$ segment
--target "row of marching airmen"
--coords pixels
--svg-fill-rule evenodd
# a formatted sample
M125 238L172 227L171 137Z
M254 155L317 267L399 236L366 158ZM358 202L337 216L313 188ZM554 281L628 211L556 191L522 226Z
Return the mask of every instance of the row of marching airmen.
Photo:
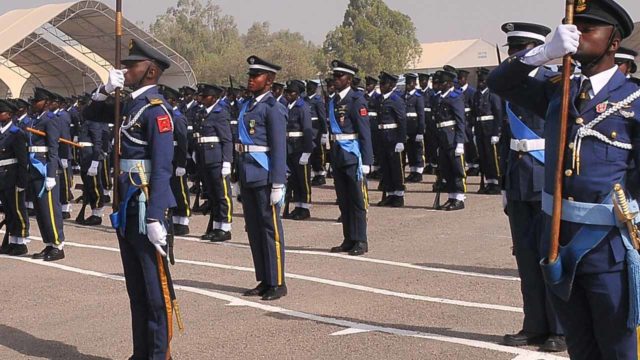
M110 219L117 233L132 312L134 358L169 358L173 314L178 312L168 266L172 236L189 234L189 220L195 211L210 216L203 240L221 242L231 239L234 198L241 201L258 284L244 293L268 301L286 296L283 217L301 221L311 217L312 187L325 185L329 176L333 179L343 232L343 242L329 250L357 256L367 253L368 178L378 178L383 197L378 206L403 207L406 182L421 183L425 174L436 174L433 192L448 192L448 200L439 209L451 211L464 209L467 175L482 175L480 193L502 195L504 212L508 215L523 298L524 321L520 332L504 336L504 343L512 346L539 345L543 351L565 351L576 359L638 359L637 327L640 322L640 263L637 228L633 223L638 204L630 200L630 213L615 217L616 207L611 205L614 185L621 184L632 197L637 193L640 134L638 120L640 87L629 75L635 71L635 52L620 47L620 41L630 34L634 26L626 11L612 0L580 0L574 5L576 25L559 25L548 43L549 27L514 21L503 25L510 57L495 70L477 69L477 89L467 83L468 72L447 66L433 74L404 74L404 89L398 86L399 76L383 71L377 77L367 76L362 89L357 67L339 60L331 61L332 75L329 79L275 81L281 67L254 55L247 59L249 79L245 88L202 83L175 89L158 83L171 62L166 56L145 44L133 40L122 68L110 71L108 81L90 94L70 99L38 87L30 100L0 100L0 173L4 175L0 194L7 232L0 253L17 256L27 254L30 215L35 216L46 247L32 256L49 262L64 258L63 219L70 219L74 172L82 177L82 207L75 222L92 226L102 224L103 207L110 202L110 176L115 159L119 164L117 206ZM581 71L571 78L569 137L564 159L560 261L546 263L556 165L562 77L544 65L572 53ZM127 88L122 98L119 154L113 154L114 91ZM86 206L91 208L91 216L84 216Z

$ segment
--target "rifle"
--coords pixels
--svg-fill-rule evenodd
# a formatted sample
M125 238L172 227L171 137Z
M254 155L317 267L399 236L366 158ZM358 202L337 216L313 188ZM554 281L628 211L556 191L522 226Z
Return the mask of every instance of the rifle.
M83 184L76 184L74 189L78 190L79 189L83 191L81 196L82 197L75 201L77 201L81 200L82 202L82 206L75 220L76 223L81 224L84 222L85 218L86 208L89 202L88 197L84 188Z
M167 253L171 265L175 265L174 246L175 235L175 231L173 219L173 210L169 209L167 213L167 223L169 227L166 240L167 242Z
M63 138L58 138L58 142L78 148L82 148L84 146L80 144ZM46 132L29 127L26 127L25 130L33 134L45 137L47 136Z
M441 179L440 177L439 170L440 169L436 170L436 180L434 185L436 186L437 190L432 207L435 210L439 210L442 208L440 202L442 187Z
M284 218L288 218L290 215L290 203L293 197L293 191L292 187L288 187L286 188L285 197L285 202L283 216Z
M571 65L572 61L572 55L566 55L563 59L563 71L562 76L563 86L560 121L559 138L557 152L557 159L554 179L553 208L551 226L550 244L547 262L549 264L555 264L558 260L560 231L562 208L562 198L565 150L567 141L567 134L569 109ZM565 17L565 24L573 24L574 16L574 8L575 0L566 0Z
M502 62L501 55L498 44L496 42L496 49L498 64L499 66Z
M113 158L114 164L113 185L113 190L112 209L114 213L118 211L119 203L119 189L118 178L120 175L120 141L121 113L121 88L115 88L114 131L114 151ZM118 67L121 63L121 54L122 48L121 44L123 35L122 26L123 15L122 14L122 0L116 0L115 42L115 66ZM104 169L106 170L108 175L108 169Z

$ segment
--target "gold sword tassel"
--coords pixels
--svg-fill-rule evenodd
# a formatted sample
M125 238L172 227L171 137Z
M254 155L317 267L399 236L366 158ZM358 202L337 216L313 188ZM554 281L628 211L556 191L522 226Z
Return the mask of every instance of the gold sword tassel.
M638 233L638 228L633 221L637 214L630 211L629 204L624 191L620 184L616 184L614 187L614 206L616 214L619 220L625 224L630 235L631 241L633 246L636 250L640 249L640 241Z

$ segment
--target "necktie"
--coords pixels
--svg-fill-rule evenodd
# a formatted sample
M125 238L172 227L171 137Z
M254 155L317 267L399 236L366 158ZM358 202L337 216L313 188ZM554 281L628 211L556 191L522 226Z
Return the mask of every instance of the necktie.
M591 100L589 92L592 90L592 85L590 80L586 78L582 83L578 96L575 101L576 108L577 108L579 112L582 112L590 100Z

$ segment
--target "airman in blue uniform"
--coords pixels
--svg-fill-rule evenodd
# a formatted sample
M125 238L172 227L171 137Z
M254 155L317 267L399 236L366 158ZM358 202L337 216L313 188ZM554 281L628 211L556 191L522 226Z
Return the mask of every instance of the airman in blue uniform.
M94 119L82 119L81 123L78 128L77 140L82 147L78 152L78 160L81 170L80 174L83 184L83 201L90 206L92 213L86 220L82 215L75 220L81 225L94 226L101 225L104 212L105 199L103 177L101 171L105 164L104 160L105 154L103 150L104 132L110 131L108 125L104 122L95 121ZM84 98L79 101L84 104Z
M199 165L200 175L207 194L209 195L210 217L207 229L201 239L216 242L231 240L232 213L233 213L232 195L230 179L233 157L233 140L230 122L231 117L229 105L223 97L224 89L216 85L199 84L198 92L203 108L198 115L198 131L200 135L198 139L197 161Z
M503 119L503 107L502 100L488 89L486 84L486 80L489 70L485 68L481 68L477 70L478 87L473 98L471 115L475 119L473 135L474 135L482 174L486 180L486 186L479 189L478 193L485 194L499 195L501 191L499 180L500 179L499 156L498 145L500 137L500 132Z
M309 105L302 96L305 90L305 84L299 80L291 80L287 82L285 90L285 97L288 102L287 139L287 165L290 173L287 182L287 187L292 190L293 200L295 207L288 217L294 220L305 220L310 217L311 199L311 174L309 160L314 148L314 130L312 126L311 113L311 109Z
M424 106L425 127L424 142L424 155L425 169L424 173L434 175L438 167L437 149L438 149L436 133L436 128L432 113L432 99L435 93L429 82L431 78L431 75L427 73L418 73L418 78L420 90L423 96Z
M381 95L378 100L378 136L382 144L380 162L382 178L382 188L384 195L378 206L399 207L404 206L404 192L405 188L404 179L403 160L407 129L406 109L405 100L395 88L399 77L382 71L379 76Z
M379 138L378 123L378 106L380 103L379 98L381 95L378 88L379 79L372 76L365 76L365 98L367 102L369 121L371 132L373 152L374 160L370 170L369 179L380 179L381 175L379 171L379 160L381 156L382 143Z
M326 106L322 94L318 94L318 88L321 80L315 80L314 79L306 81L306 93L305 102L307 102L310 108L312 125L313 130L314 148L310 159L310 163L312 170L312 177L311 186L320 186L326 184L326 148L329 136L328 132L326 110Z
M489 76L488 83L492 90L510 102L528 109L545 118L544 137L546 144L542 206L546 220L542 235L542 244L549 247L550 227L558 152L562 80L560 76L547 81L528 76L537 67L571 53L581 65L582 75L571 78L566 148L562 165L562 220L560 226L559 258L553 262L543 259L541 264L551 299L565 331L569 354L574 359L638 359L637 327L640 322L638 298L639 283L637 247L628 239L635 234L616 221L611 196L615 184L622 184L632 161L640 160L638 125L640 110L640 86L625 76L615 64L615 53L623 39L633 32L633 23L626 10L612 0L581 1L575 3L574 25L559 25L550 41L545 44L513 54ZM601 216L596 216L596 209L602 209Z
M373 162L373 154L367 104L364 93L352 90L351 81L358 71L356 67L335 59L332 63L335 91L334 96L329 102L329 113L331 138L334 142L331 153L332 168L335 188L341 215L341 219L343 230L343 241L339 246L333 247L330 251L335 253L346 252L354 256L362 255L368 252L367 229L368 194L367 190L366 177Z
M46 247L40 252L33 255L33 259L43 259L47 261L56 261L64 258L64 238L62 212L60 202L58 183L58 171L60 163L58 155L59 145L58 141L61 136L60 123L56 117L49 109L50 104L56 97L53 93L41 88L35 88L32 100L32 108L35 114L39 114L32 124L32 128L44 132L45 136L31 134L29 144L30 160L31 164L30 171L31 188L35 196L34 204L38 226Z
M441 209L447 211L452 211L464 209L464 204L466 188L466 177L464 156L466 139L465 124L465 105L463 92L454 88L453 82L457 75L453 71L439 70L434 77L434 85L437 86L439 92L433 97L432 109L437 131L439 163L439 175L444 183L444 189L449 193L449 197Z
M628 77L629 77L637 71L636 57L638 56L638 52L632 49L620 47L615 55L615 61L618 66L620 71Z
M479 156L477 147L475 141L474 132L475 124L475 118L471 111L473 101L476 91L476 89L468 83L468 79L469 71L462 69L457 69L453 68L453 71L457 73L457 89L462 92L464 96L465 108L465 132L467 141L465 144L465 157L467 173L467 176L476 176L479 172Z
M0 100L0 200L3 204L7 231L6 235L7 241L0 249L0 253L12 256L21 256L28 252L27 245L29 241L29 222L25 202L25 190L28 185L28 178L29 156L27 146L27 139L24 131L14 124L15 115L19 109L9 100Z
M31 105L26 101L17 97L13 102L17 109L15 116L15 125L24 130L28 127L31 127L34 120L30 113ZM35 197L32 191L30 186L27 186L25 193L25 197L27 212L29 216L35 216L34 207L34 199ZM28 141L30 139L31 133L25 132Z
M164 360L170 358L169 344L172 337L172 298L169 287L170 281L165 250L167 231L166 211L176 205L170 185L173 169L173 127L171 107L159 92L157 84L162 74L170 65L170 60L163 54L143 43L132 40L129 47L129 55L121 61L127 70L110 70L108 82L92 95L93 102L85 111L86 118L98 119L100 114L113 113L113 108L106 104L107 95L117 88L126 86L134 90L128 98L123 107L124 120L121 127L121 155L120 162L121 172L118 177L119 200L118 211L111 215L112 224L117 231L127 290L130 299L133 333L133 359L151 359ZM146 177L149 185L147 191L139 186Z
M71 167L72 153L71 145L59 143L59 153L60 165L58 174L60 182L59 181L60 200L63 219L69 219L71 216L71 203L73 196L71 189L73 181L73 175ZM51 103L49 109L56 117L59 124L61 138L67 140L72 140L71 130L72 120L71 116L64 107L65 99L63 96L54 93L54 99Z
M414 73L407 73L405 76L405 92L404 97L406 105L407 123L407 145L406 154L410 172L405 181L413 183L421 182L423 178L423 173L425 166L425 158L424 154L425 146L424 142L425 126L425 103L423 93L418 87L418 74Z
M181 236L189 234L189 218L191 215L189 191L187 181L187 177L188 131L186 118L179 109L179 101L180 95L179 91L168 86L164 85L160 85L159 90L171 107L173 113L174 135L174 155L173 159L174 173L171 179L171 186L176 202L176 207L171 209L171 218L173 233L176 236Z
M238 160L239 176L242 192L242 201L246 224L258 286L245 292L244 296L262 296L263 300L276 300L287 294L287 288L285 284L284 247L284 234L280 216L280 210L284 200L285 191L287 147L286 132L288 114L287 107L278 101L271 91L277 73L282 67L270 63L256 56L250 56L247 60L249 64L249 77L247 89L254 95L244 102L238 119L239 137L240 143L235 146L240 154Z
M272 88L272 90L273 94L277 101L286 106L288 106L288 103L284 95L285 84L281 82L274 82Z
M547 291L539 264L540 256L540 230L543 219L541 204L541 195L544 178L544 133L545 118L528 109L508 101L505 108L507 120L502 130L500 141L503 207L509 219L514 254L520 278L524 317L521 330L517 333L504 335L504 344L512 346L523 346L529 344L542 344L541 349L548 351L560 351L567 347L562 336L563 332ZM508 52L512 55L526 49L531 49L544 43L546 36L552 31L548 27L536 24L515 22L503 24L502 29L507 35ZM558 75L542 66L533 70L530 76L544 82L554 78ZM488 92L494 93L490 88Z

